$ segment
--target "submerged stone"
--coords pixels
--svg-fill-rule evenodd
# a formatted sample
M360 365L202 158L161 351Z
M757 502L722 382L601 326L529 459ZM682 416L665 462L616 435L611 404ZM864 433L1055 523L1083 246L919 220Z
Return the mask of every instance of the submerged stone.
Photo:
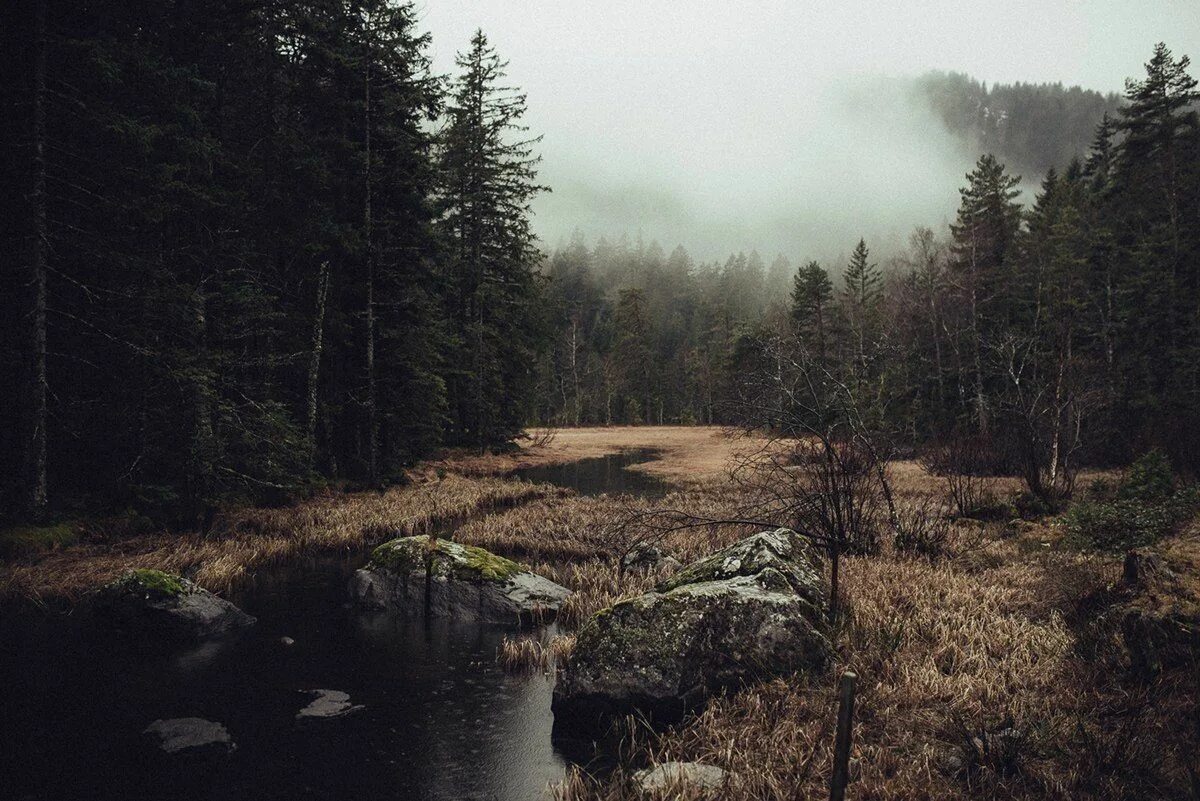
M350 702L350 696L346 693L338 690L316 689L305 692L316 696L310 703L296 714L296 720L340 717L364 709L363 705L355 705Z
M428 613L433 616L487 622L547 621L552 619L571 591L529 571L519 564L479 548L443 539L415 536L395 539L376 548L368 565L354 574L350 586L351 594L360 603L369 607Z
M197 640L253 624L256 620L231 603L214 595L185 578L158 570L139 569L128 571L118 579L102 588L94 600L101 615L120 627L141 635L161 636L185 640Z
M173 719L158 719L149 724L143 733L155 736L159 739L159 749L171 754L190 749L211 746L219 746L228 751L236 748L229 733L222 724L196 717Z
M831 653L826 617L828 591L816 552L794 532L782 530L754 535L704 560L691 564L653 591L618 603L597 613L580 628L571 660L560 672L553 699L556 728L590 730L614 716L638 709L659 721L675 721L715 693L764 678L823 668Z

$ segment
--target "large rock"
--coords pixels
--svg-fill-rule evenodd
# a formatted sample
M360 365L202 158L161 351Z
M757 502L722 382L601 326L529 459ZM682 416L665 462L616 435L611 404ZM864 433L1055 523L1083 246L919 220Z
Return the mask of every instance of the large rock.
M589 731L613 716L637 709L659 721L674 721L718 691L736 688L754 680L824 667L831 653L826 618L828 592L818 556L807 541L787 529L756 534L708 558L688 566L653 591L603 609L581 626L570 662L560 673L554 696L556 727Z
M135 634L186 640L199 640L253 624L256 620L231 603L214 595L185 578L157 570L138 569L128 571L118 579L102 588L97 594L96 605L100 614L118 626Z
M553 619L571 591L527 570L521 565L480 548L442 539L418 536L393 539L374 550L369 564L356 572L351 581L351 592L355 599L366 606L415 612L470 621L510 623L517 622L543 622Z

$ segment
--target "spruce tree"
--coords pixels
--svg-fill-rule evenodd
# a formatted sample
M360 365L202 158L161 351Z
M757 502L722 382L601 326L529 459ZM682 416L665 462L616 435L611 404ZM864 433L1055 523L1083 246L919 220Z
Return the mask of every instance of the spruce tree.
M441 225L450 246L449 280L452 286L452 311L457 350L450 375L451 396L455 399L451 439L483 448L507 442L520 432L531 397L536 341L530 306L535 297L534 266L538 257L529 220L531 199L545 188L536 183L538 161L532 147L541 138L528 138L521 119L525 111L525 96L503 83L505 65L480 30L475 33L468 50L457 58L461 72L453 86L441 156L441 177L445 211Z
M1004 289L1012 275L1014 248L1021 221L1021 205L1017 202L1019 177L1008 174L1002 164L988 153L979 159L974 170L967 175L967 185L960 190L961 201L956 220L952 225L951 267L957 277L966 316L961 350L968 356L960 371L960 385L964 394L973 398L973 414L977 430L985 435L989 428L989 381L985 372L986 350L996 342L996 332L1007 324L1006 316L1013 308L1004 294Z
M793 327L798 336L813 343L816 355L823 359L826 353L830 308L833 295L833 285L825 269L817 261L810 261L799 269L793 279L790 314Z

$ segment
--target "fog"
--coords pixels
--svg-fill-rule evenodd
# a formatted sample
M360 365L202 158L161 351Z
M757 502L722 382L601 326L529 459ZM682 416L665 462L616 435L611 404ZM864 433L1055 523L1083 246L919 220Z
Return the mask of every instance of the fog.
M1154 2L1004 2L973 10L954 0L897 4L768 2L573 2L569 0L427 0L421 13L432 36L436 70L452 73L454 54L480 26L509 63L509 79L528 93L528 125L543 138L541 179L554 190L535 201L535 229L550 248L578 229L589 236L639 234L668 248L682 242L697 258L720 258L732 251L756 248L765 255L828 258L847 252L861 235L880 252L890 251L917 223L941 227L953 216L958 187L974 159L923 106L906 100L905 80L934 69L963 72L989 82L1060 82L1106 91L1120 91L1125 77L1138 74L1156 41L1166 41L1176 54L1200 54L1200 16L1193 0Z

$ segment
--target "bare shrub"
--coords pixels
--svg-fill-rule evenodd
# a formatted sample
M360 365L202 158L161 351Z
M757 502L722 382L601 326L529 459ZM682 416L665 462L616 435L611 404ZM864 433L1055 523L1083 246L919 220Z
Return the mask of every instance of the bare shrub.
M944 506L933 495L925 495L898 506L898 526L893 538L893 544L897 551L930 559L938 559L946 554L951 534L951 523L944 513Z
M921 461L923 467L931 473L940 477L956 512L959 517L984 517L994 514L999 505L996 496L993 457L990 442L978 437L958 437L928 449Z

